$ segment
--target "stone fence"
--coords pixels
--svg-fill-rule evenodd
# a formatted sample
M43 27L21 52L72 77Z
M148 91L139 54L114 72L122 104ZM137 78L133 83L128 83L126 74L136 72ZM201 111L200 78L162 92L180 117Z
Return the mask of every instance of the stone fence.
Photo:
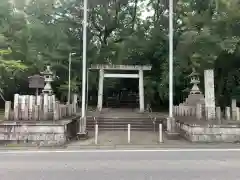
M14 101L12 106L11 101L6 101L5 104L5 120L22 121L30 121L35 120L33 121L48 120L59 120L65 117L69 117L75 115L76 115L77 107L77 102L73 102L72 104L60 104L60 102L56 100L55 95L50 95L46 94L37 96L29 95L23 95L15 94L14 97Z
M201 119L209 120L211 119L207 119L207 115L208 111L209 108L205 107L201 104L197 104L196 106L190 106L182 104L178 105L180 106L174 106L173 108L173 112L175 116L191 116L195 117L200 120ZM216 117L213 119L220 120L224 119L227 120L235 120L239 121L240 119L240 108L235 106L231 107L226 107L223 112L220 107L215 107L215 111L212 111L212 108L211 111L211 112L215 112L214 116L212 117Z

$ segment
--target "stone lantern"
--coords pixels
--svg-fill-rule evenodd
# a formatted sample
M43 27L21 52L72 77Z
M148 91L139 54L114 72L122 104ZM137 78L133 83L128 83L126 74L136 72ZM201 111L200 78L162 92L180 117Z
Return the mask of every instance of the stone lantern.
M53 82L54 77L54 73L51 71L50 66L47 66L45 71L44 71L40 73L44 76L45 84L44 89L42 91L43 93L51 95L52 94L53 94L52 88L51 86L51 82Z
M191 80L190 83L191 84L193 85L191 91L190 89L190 94L202 94L198 86L200 82L199 77L199 73L198 73L194 71L189 75L189 76Z
M190 84L192 84L192 88L191 88L188 96L183 104L191 106L195 106L197 104L202 104L203 106L204 102L204 96L200 90L198 86L200 84L199 73L197 73L194 69L191 74L188 76L190 79Z

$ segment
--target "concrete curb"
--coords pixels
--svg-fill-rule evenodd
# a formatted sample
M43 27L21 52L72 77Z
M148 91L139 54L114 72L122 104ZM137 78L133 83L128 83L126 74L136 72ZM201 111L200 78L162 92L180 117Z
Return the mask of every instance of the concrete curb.
M240 148L240 145L238 144L228 144L222 145L224 144L219 145L213 144L212 145L208 144L200 145L202 144L195 145L197 144L189 145L168 145L160 144L158 145L87 145L77 146L75 145L71 146L71 145L66 148L67 149L90 149L88 150L97 149L180 149L185 148L187 149L192 148L190 149L199 148L207 149L216 148L222 149L235 148Z
M235 149L240 148L240 144L190 144L182 145L166 144L162 143L164 144L157 144L153 145L149 144L150 145L135 145L129 144L131 145L126 144L112 145L80 145L82 146L74 145L70 145L54 147L47 146L49 147L44 146L40 147L32 146L18 146L12 147L4 146L0 146L0 151L25 150L25 151L30 150L57 150L97 150L101 149L106 150L113 150L136 149L134 150L141 149L200 149L198 148L205 149L213 149L211 148L218 149L228 149L230 148Z

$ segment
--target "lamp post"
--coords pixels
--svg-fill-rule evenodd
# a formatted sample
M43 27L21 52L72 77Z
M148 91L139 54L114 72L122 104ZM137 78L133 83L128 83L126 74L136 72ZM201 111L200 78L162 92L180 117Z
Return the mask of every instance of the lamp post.
M68 71L69 69L68 83L68 104L70 104L71 94L71 67L72 55L75 55L77 53L69 53L69 64Z

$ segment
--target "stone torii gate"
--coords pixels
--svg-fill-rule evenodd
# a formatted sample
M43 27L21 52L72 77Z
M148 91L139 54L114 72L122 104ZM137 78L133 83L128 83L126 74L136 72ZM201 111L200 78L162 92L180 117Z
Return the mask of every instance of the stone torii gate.
M139 108L140 112L144 112L144 82L143 71L146 70L151 70L152 66L150 65L143 65L145 66L138 65L111 65L98 64L94 65L91 65L91 69L95 70L99 70L99 78L98 97L98 103L97 107L100 112L102 110L103 98L103 92L104 78L138 78L139 80ZM127 71L125 70L132 71L137 71L139 72L135 74L131 74L113 73L105 73L106 70L118 70Z

